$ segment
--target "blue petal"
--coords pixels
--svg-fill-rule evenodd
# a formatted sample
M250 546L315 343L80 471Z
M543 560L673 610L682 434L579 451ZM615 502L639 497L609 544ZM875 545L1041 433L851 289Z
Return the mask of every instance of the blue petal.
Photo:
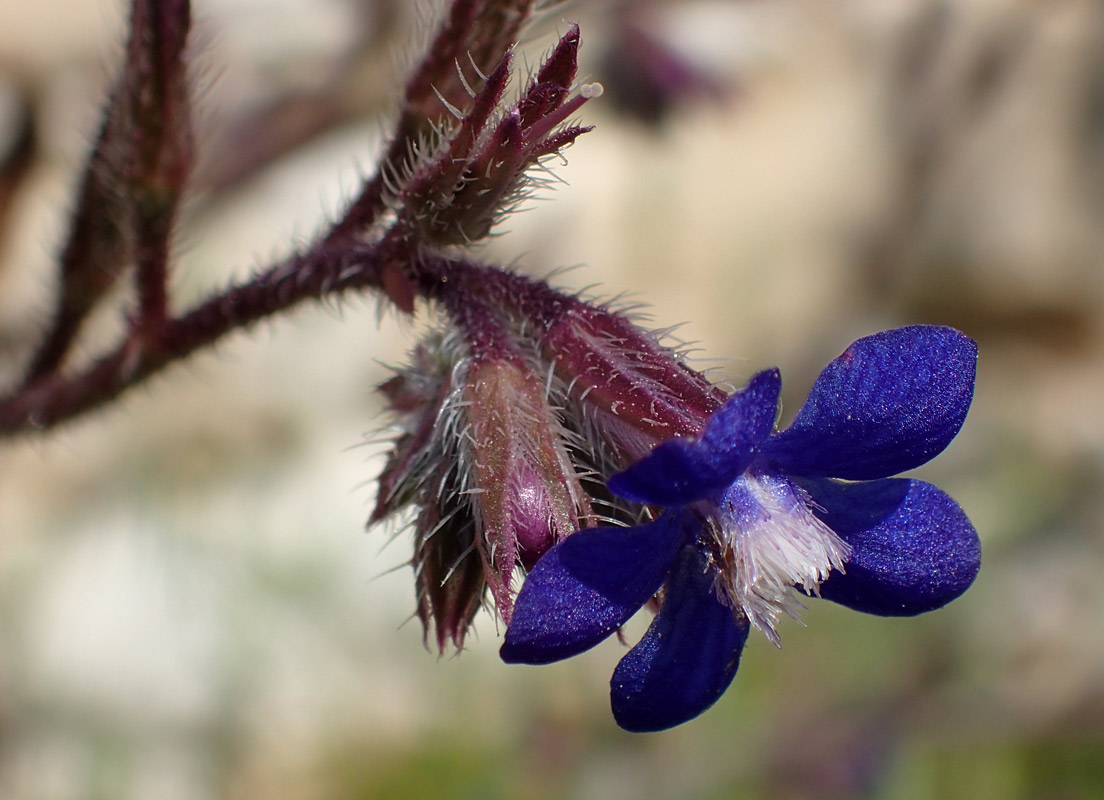
M633 528L599 528L577 532L547 552L528 575L518 595L500 653L503 660L509 663L543 664L574 656L594 646L620 627L658 591L684 539L684 528L692 519L690 514L665 514L653 523Z
M816 507L813 512L853 547L843 573L833 572L820 587L820 596L860 611L885 616L909 616L937 609L958 597L971 585L980 567L980 543L975 529L956 502L936 487L919 480L887 479L855 484L842 484L831 481L802 481Z
M858 480L887 477L921 465L942 451L960 430L972 399L976 371L977 349L974 341L953 329L934 326L913 326L881 333L858 340L824 369L791 426L764 445L763 453L792 474Z
M781 381L777 370L766 370L755 375L744 389L732 395L710 419L698 440L672 439L660 444L648 455L608 481L608 488L616 495L634 502L667 506L687 505L717 493L733 482L749 465L756 447L770 435L776 414Z
M738 623L731 608L719 602L713 586L713 574L695 546L685 547L672 573L665 602L643 639L620 661L611 681L611 704L615 719L622 728L635 732L659 731L686 722L709 708L725 691L734 677L748 633L747 622Z

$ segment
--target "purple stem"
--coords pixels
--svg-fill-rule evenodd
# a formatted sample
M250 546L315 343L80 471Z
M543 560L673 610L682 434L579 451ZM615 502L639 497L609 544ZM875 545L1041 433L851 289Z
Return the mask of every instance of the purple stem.
M51 427L105 404L173 362L187 356L230 333L281 312L305 300L337 295L352 289L381 288L386 257L381 247L329 248L324 246L296 255L244 283L231 288L178 317L165 321L155 340L130 337L112 352L71 377L53 372L0 401L0 434L12 434Z

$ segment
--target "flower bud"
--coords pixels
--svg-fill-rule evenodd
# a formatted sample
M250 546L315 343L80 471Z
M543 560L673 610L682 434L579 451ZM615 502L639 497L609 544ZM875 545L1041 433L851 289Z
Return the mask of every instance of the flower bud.
M427 645L432 631L438 651L443 653L450 643L459 650L486 591L486 583L475 523L460 454L462 401L457 379L468 361L446 334L433 333L414 350L410 364L378 388L404 423L378 482L377 504L369 520L369 526L411 505L417 510L412 522L414 551L411 563L414 568L418 616L422 623Z
M441 96L457 118L457 123L443 132L434 144L417 148L405 176L391 190L404 225L409 226L421 241L438 246L467 244L486 237L495 223L527 195L526 171L567 146L590 128L569 124L568 119L586 102L602 92L598 84L584 85L571 95L580 41L578 27L573 24L516 102L510 105L503 101L513 56L508 51L462 110Z
M466 634L481 605L486 588L484 564L480 556L474 522L467 509L464 496L454 491L440 493L424 508L415 523L415 550L413 562L417 597L417 615L422 623L426 643L432 628L439 654L443 654L450 643L458 650L462 649ZM449 474L457 465L443 465L434 482L440 486L449 486L458 476Z
M542 379L508 348L465 343L457 333L435 333L414 351L411 364L379 388L404 423L380 478L378 499L370 525L412 505L418 612L429 640L432 627L437 646L443 651L450 642L459 649L488 586L500 616L509 623L516 589L513 578L516 568L530 568L544 552L582 526L592 524L589 500L582 488L567 446L567 435L546 398Z
M518 563L529 568L546 550L585 524L590 508L566 448L560 425L545 398L542 383L534 372L510 360L493 360L477 366L469 378L466 394L470 400L471 420L470 439L473 495L478 529L485 544L483 551L487 580L502 618L508 623L514 598L513 574Z
M721 406L725 396L700 374L686 367L678 353L658 343L655 338L622 315L605 308L579 303L561 314L550 324L541 345L555 366L557 376L570 388L570 395L607 445L615 448L614 458L626 464L647 454L658 442L677 436L697 436L712 412Z
M428 506L433 493L431 477L439 465L448 461L447 442L440 426L447 406L454 393L448 364L443 355L444 341L440 335L434 335L418 346L413 353L411 366L400 372L380 386L379 390L388 399L391 410L402 417L405 423L378 481L377 505L369 519L369 525L384 519L408 504L417 503Z

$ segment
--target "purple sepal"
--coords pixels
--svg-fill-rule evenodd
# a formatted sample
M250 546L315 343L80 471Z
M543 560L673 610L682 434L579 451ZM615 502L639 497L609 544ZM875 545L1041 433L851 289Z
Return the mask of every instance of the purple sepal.
M544 664L574 656L596 645L620 627L658 591L684 539L683 531L688 514L664 514L653 523L633 528L598 528L575 533L546 553L528 575L518 595L500 654L506 663Z
M848 485L826 480L800 482L812 497L814 513L853 547L844 572L833 572L819 588L822 597L863 612L885 616L911 616L939 608L960 596L974 581L980 566L980 543L975 529L957 503L937 487L917 479L888 479Z
M777 369L756 373L744 389L732 395L710 419L698 440L672 439L659 444L650 454L611 478L607 484L612 493L634 502L668 506L687 505L720 492L747 469L758 445L770 435L775 419L781 379Z
M747 624L738 624L732 610L719 601L713 586L714 574L694 545L684 547L670 578L666 600L642 640L622 658L611 679L611 704L615 719L622 728L634 732L658 731L683 723L697 716L713 705L730 684L736 672L748 632Z
M953 329L935 326L912 326L876 334L857 341L823 370L793 423L763 446L763 455L794 475L862 480L887 477L924 464L944 449L960 430L972 399L976 371L977 349L975 341Z

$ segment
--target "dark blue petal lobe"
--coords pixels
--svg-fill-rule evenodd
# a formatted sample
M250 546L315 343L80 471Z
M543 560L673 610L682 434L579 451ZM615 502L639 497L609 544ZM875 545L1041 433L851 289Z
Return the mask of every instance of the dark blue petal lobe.
M672 439L658 445L651 453L608 481L608 489L618 496L639 503L669 506L687 505L715 494L733 482L748 467L756 447L770 435L776 414L781 381L778 370L766 370L755 375L744 389L732 395L710 419L698 440Z
M924 464L944 449L960 430L972 400L976 370L977 350L975 341L953 329L936 326L912 326L880 333L858 340L824 369L792 424L763 445L764 455L792 474L858 480L887 477Z
M620 627L659 590L684 539L684 526L690 523L690 514L665 514L653 523L633 528L599 528L577 532L547 552L528 575L518 595L500 653L501 658L508 663L544 664L574 656L594 646Z
M709 708L725 691L734 677L748 633L748 623L738 624L731 609L719 601L713 588L713 575L694 545L685 547L673 571L663 606L642 640L622 658L611 679L611 704L615 719L622 728L635 732L659 731L686 722Z
M980 567L980 543L975 529L955 501L935 486L918 480L887 479L855 484L843 484L832 481L801 481L816 506L814 513L853 547L843 573L833 572L820 587L820 596L863 612L885 616L910 616L936 609L957 598L971 585Z

